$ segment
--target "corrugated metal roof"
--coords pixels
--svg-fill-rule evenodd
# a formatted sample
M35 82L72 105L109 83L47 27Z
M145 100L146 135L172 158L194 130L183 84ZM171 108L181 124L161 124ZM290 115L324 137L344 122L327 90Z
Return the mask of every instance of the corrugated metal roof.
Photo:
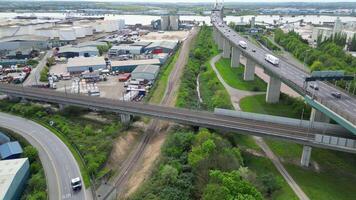
M104 57L76 57L74 58L69 58L68 61L67 66L70 67L93 66L100 65L104 65L105 67L106 63Z
M79 47L71 46L69 47L60 47L60 51L57 53L72 52L98 52L98 51L97 47L85 46L87 47Z
M140 46L124 45L117 45L119 46L114 46L109 50L118 50L116 51L121 50L130 50L128 51L135 50L139 51L144 47Z
M6 37L1 39L0 42L4 42L21 41L48 41L49 39L50 38L45 36L29 35L20 35L18 36Z
M145 48L153 48L160 47L164 48L173 49L177 46L178 42L176 41L157 41L153 42Z
M5 159L13 155L21 154L23 151L20 144L16 141L12 142L10 142L0 145L0 155L1 159Z
M106 42L94 41L89 41L81 43L80 43L75 46L78 47L94 47L102 45L107 45L107 44Z
M149 73L156 74L158 71L159 70L159 66L155 65L141 65L137 66L133 71L132 74L139 73Z
M114 67L126 66L141 65L160 65L160 60L158 59L146 59L144 60L134 60L118 61L111 61L111 66Z
M5 195L9 189L10 186L19 170L26 164L27 164L27 170L29 169L29 165L28 158L22 158L18 159L4 160L0 161L0 199L4 199Z

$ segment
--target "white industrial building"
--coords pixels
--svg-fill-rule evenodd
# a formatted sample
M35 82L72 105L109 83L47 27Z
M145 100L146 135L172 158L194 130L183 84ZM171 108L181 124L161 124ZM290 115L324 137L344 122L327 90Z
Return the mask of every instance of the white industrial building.
M131 75L131 79L138 80L140 79L145 80L151 81L155 80L159 72L159 69L160 67L156 65L139 65L132 71Z
M356 28L352 22L349 22L344 25L344 23L342 23L339 17L335 20L334 26L314 26L312 32L312 39L315 43L316 42L319 35L321 35L323 39L328 38L333 35L337 33L341 33L346 34L348 40L350 40L356 32Z
M22 158L20 159L1 160L0 163L0 199L5 200L7 200L20 199L20 195L21 195L27 180L29 176L29 162L27 158Z
M115 56L131 54L132 55L141 55L139 54L143 53L143 48L142 46L126 45L117 45L119 46L115 46L111 47L111 48L108 53L110 57L111 56Z
M69 72L71 74L78 74L85 71L94 70L106 69L107 68L106 63L104 57L76 57L74 58L69 58L67 64L67 72Z

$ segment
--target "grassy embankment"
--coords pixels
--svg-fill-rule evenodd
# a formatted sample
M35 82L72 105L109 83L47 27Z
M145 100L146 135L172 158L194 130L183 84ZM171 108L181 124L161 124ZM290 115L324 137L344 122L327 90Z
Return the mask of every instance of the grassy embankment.
M226 58L222 58L215 64L219 73L229 86L240 90L255 91L266 91L267 84L261 79L255 75L255 77L253 81L245 81L243 80L244 72L244 65L240 64L240 66L235 68L230 67L231 59Z
M313 148L311 160L312 162L312 167L308 168L302 168L299 164L302 152L302 146L297 144L268 139L266 141L270 147L281 159L287 170L311 199L323 199L330 200L334 199L343 200L352 200L355 196L355 192L352 185L356 184L356 155L323 149ZM291 102L287 102L282 98L279 104L268 104L264 102L265 95L258 95L256 96L252 96L242 99L240 105L244 111L282 116L296 118L300 119L301 109L292 110ZM308 114L304 116L307 118Z
M175 65L180 53L180 47L174 54L174 55L169 58L166 64L162 67L161 68L157 78L154 85L151 89L151 91L147 99L148 99L149 102L155 104L159 104L161 101L164 95L165 91L167 87L169 77Z
M112 140L118 136L118 134L122 128L121 124L117 123L116 116L112 116L106 113L105 115L99 115L95 118L99 118L102 120L97 120L87 117L89 112L90 111L71 107L66 108L64 111L56 111L50 108L46 108L35 104L30 104L16 103L3 100L0 103L0 111L7 112L27 118L39 123L47 128L59 137L67 146L71 151L78 163L86 186L90 186L90 179L94 181L109 172L103 167L112 148ZM50 122L54 124L51 127Z

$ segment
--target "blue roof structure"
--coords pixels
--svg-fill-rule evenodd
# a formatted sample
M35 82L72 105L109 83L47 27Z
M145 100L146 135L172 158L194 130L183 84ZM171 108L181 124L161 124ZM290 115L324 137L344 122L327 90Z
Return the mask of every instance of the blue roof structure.
M17 158L23 151L21 146L18 141L13 141L15 142L10 142L0 145L0 158L3 159L8 159Z
M0 132L0 145L5 143L10 142L10 138L3 133Z

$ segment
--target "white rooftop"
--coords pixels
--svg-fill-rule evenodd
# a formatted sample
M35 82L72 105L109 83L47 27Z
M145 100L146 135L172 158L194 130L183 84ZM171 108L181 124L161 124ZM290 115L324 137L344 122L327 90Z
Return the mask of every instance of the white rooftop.
M139 65L158 65L160 64L160 60L158 59L146 59L142 60L132 60L116 61L111 61L111 65L114 67L124 66Z
M13 180L20 168L24 165L27 160L27 158L19 158L21 159L2 160L0 162L0 199L4 199L4 197L10 186L13 181Z
M88 66L105 65L106 65L106 63L104 57L75 57L73 58L69 58L68 61L67 66L70 67L75 67Z

